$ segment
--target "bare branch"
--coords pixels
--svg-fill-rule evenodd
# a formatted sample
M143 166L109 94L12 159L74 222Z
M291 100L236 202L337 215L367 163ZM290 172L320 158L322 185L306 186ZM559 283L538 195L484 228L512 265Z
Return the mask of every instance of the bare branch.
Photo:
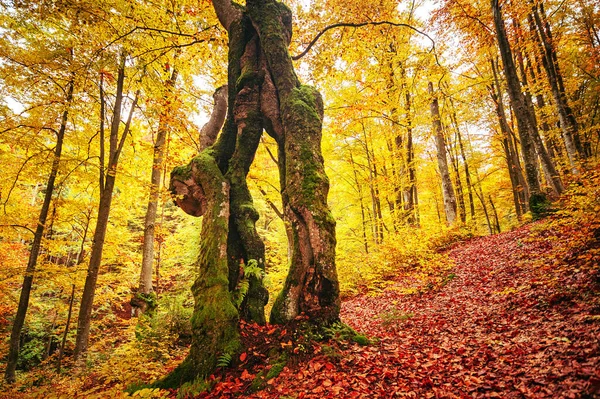
M352 27L357 28L370 25L375 26L388 25L396 27L405 27L410 29L425 37L431 41L432 45L430 52L433 52L437 65L441 66L436 52L435 41L426 33L408 24L391 22L392 21L371 21L373 22L353 23L345 23L345 22L333 24L326 27L318 33L315 37L308 45L304 51L297 55L292 57L293 60L297 60L306 55L323 34L332 29L342 27Z
M14 224L10 224L8 225L0 225L0 227L4 227L21 228L27 230L33 234L35 234L35 233L32 229L28 227L23 225Z

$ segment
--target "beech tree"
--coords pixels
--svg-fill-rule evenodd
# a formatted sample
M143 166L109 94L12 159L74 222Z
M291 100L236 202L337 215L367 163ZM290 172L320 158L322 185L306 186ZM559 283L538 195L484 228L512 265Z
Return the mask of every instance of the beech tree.
M438 166L441 177L444 208L447 223L451 225L455 223L457 215L457 202L449 172L447 157L446 144L442 127L437 94L434 93L433 85L430 81L427 88L431 97L431 101L430 108L432 117L437 153Z
M244 7L226 0L212 1L219 20L229 34L228 113L224 128L214 144L203 151L186 166L172 171L171 183L177 202L185 212L197 216L204 215L198 263L199 274L192 288L195 304L192 320L193 340L189 355L160 385L171 386L211 373L220 355L236 353L240 348L238 318L265 323L264 309L268 296L262 282L265 265L264 245L256 230L255 224L258 217L245 179L264 130L277 141L283 211L291 249L290 268L283 289L275 301L270 319L274 323L287 323L303 313L314 323L329 324L339 320L339 288L335 264L335 222L327 205L329 182L324 170L321 143L323 103L318 90L301 84L295 73L288 50L292 32L292 12L282 3L272 0L249 0ZM233 297L246 291L241 304L234 303Z
M126 93L124 89L126 62L127 57L125 53L121 53L118 60L115 98L112 108L112 119L109 130L109 143L108 154L105 153L104 143L105 135L106 101L104 89L104 72L100 73L99 92L100 106L100 172L99 177L100 199L98 206L96 228L94 234L89 264L82 296L78 319L77 334L74 357L78 358L87 351L89 336L92 310L99 270L102 260L103 250L111 207L119 160L124 145L130 129L133 113L137 105L140 92L138 90L134 96L128 116L123 128L121 129L122 120L121 115L124 105Z
M144 223L144 233L142 249L142 263L141 267L139 288L131 300L132 308L132 314L136 316L145 312L147 308L153 305L153 295L152 275L154 256L155 227L157 212L163 161L165 154L165 146L169 128L169 120L172 116L172 101L173 91L179 71L175 68L169 78L165 83L165 91L163 101L163 109L160 115L158 125L154 146L150 193Z
M509 97L517 123L517 130L519 135L522 153L525 165L525 175L529 190L529 207L532 212L536 213L540 211L539 206L546 202L546 196L542 193L538 177L538 168L533 138L533 128L532 123L519 82L511 48L507 36L498 0L491 0L491 5L496 35L506 79Z

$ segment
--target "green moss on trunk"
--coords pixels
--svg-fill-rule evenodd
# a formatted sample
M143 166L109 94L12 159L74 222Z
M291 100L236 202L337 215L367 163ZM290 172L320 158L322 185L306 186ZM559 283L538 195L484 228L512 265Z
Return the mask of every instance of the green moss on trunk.
M232 302L229 290L229 271L226 254L230 211L229 202L229 185L217 165L213 151L209 149L202 153L193 160L196 179L206 194L208 205L207 211L204 217L201 237L200 252L197 263L198 275L192 287L195 305L191 321L193 337L189 355L182 364L164 379L155 385L161 387L174 387L197 378L203 378L211 374L216 367L217 359L224 354L235 354L240 350L241 346L238 328L238 312Z

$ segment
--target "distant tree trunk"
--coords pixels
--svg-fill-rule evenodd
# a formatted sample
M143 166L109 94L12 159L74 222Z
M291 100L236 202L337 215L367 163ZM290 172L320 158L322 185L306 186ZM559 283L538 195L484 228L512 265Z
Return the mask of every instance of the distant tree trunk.
M510 46L506 33L499 5L499 0L491 0L491 4L498 45L503 64L508 90L509 97L511 102L517 125L525 167L526 176L530 194L529 199L529 207L534 213L534 217L538 216L547 200L545 195L542 193L538 179L538 170L535 150L532 138L532 128L526 104L521 91L519 81Z
M443 200L446 220L449 225L453 225L456 220L456 214L457 208L456 199L449 172L446 151L446 145L443 132L439 110L438 100L433 90L433 84L429 81L428 89L431 96L431 103L430 107L433 123L433 128L435 135L435 139L437 151L437 155L438 167L441 175Z
M405 102L405 106L407 130L406 151L406 161L408 172L408 184L404 193L404 209L406 213L406 217L407 223L411 226L419 226L419 221L417 211L418 198L417 196L416 173L415 158L413 140L413 135L411 110L412 104L410 93L406 87Z
M58 355L56 372L59 373L61 372L61 368L62 360L64 353L69 329L72 315L72 311L74 300L75 288L75 284L73 284L69 302L69 306L67 319L65 327L63 334L62 340Z
M462 137L461 131L457 119L456 112L453 100L449 97L449 101L452 109L451 118L452 123L454 127L456 135L456 140L459 147L461 157L463 162L465 173L465 179L467 187L469 202L471 220L475 218L475 209L474 202L472 185L470 173L463 142Z
M354 181L356 185L356 188L360 205L361 213L362 237L366 255L369 251L367 233L367 223L365 215L365 209L363 201L364 201L364 196L362 190L362 184L359 180L355 162L351 152L350 153L350 161L352 166Z
M464 199L464 194L461 177L460 176L460 166L458 156L456 152L456 146L447 145L447 152L450 158L450 163L452 164L454 172L454 178L456 190L456 195L458 207L458 212L462 224L466 223L466 205Z
M488 196L490 204L492 208L493 214L494 216L496 233L500 233L501 231L500 223L497 211L494 203L492 199L491 195Z
M264 128L277 142L282 201L291 251L290 268L282 291L276 299L271 312L271 323L287 323L303 313L315 324L329 324L339 320L339 289L335 264L335 222L327 206L328 180L324 171L321 143L323 105L321 97L315 89L301 85L294 72L287 48L291 39L291 12L286 6L273 0L247 0L245 8L232 3L228 0L213 0L212 4L221 23L229 33L229 110L224 129L215 144L205 150L186 167L176 168L172 173L172 187L178 193L177 202L186 212L196 215L204 214L199 263L200 272L192 289L195 300L192 347L186 360L157 386L175 386L198 377L205 377L214 371L218 357L224 354L234 355L240 348L237 320L244 307L238 313L231 299L237 290L241 275L240 266L256 262L264 270L264 245L256 233L255 224L258 216L246 185L246 177ZM249 315L255 320L264 315L263 307L266 302L266 290L259 283L260 295L254 295L251 280L246 303L255 303Z
M151 174L150 191L144 226L144 233L142 249L142 261L139 286L137 291L131 299L132 311L132 316L136 317L146 312L149 306L154 306L155 302L152 299L153 288L152 283L153 275L155 224L156 222L162 170L162 165L164 157L166 139L169 129L169 120L172 116L170 111L172 99L172 93L178 74L178 70L174 67L171 77L165 82L165 91L160 118L154 145L153 163Z
M538 127L538 122L529 87L530 87L527 77L522 52L518 50L517 58L524 90L523 97L528 110L530 130L532 140L541 165L548 184L553 191L555 195L560 195L564 190L564 186L553 162L541 138ZM517 30L520 30L520 26L517 26Z
M527 184L522 172L517 149L514 144L513 139L514 134L507 122L499 79L495 61L490 59L494 80L490 87L490 94L496 106L496 112L502 134L501 142L505 151L505 156L511 182L516 215L519 222L522 218L522 216L528 209L528 204L526 199L529 197Z
M477 179L476 184L477 182L475 193L481 204L484 212L484 214L488 228L489 234L493 234L493 229L485 199L484 194L482 189L481 180L480 178L477 170L475 170L475 175Z
M35 231L21 290L17 312L14 319L9 344L9 350L7 364L4 377L7 383L13 383L15 380L15 373L19 354L21 333L25 320L29 303L30 295L37 264L37 260L41 250L41 242L44 235L44 232L60 163L65 133L68 121L69 109L73 98L74 82L72 79L67 85L66 90L65 108L62 114L61 123L58 131L55 131L56 135L56 144L53 157L51 170L47 181L43 204L39 214L37 226Z
M379 244L383 242L383 229L382 222L381 205L377 183L377 171L375 162L373 159L373 152L369 145L370 138L367 135L364 125L362 127L365 154L367 161L367 166L369 173L369 186L371 197L372 226L374 243Z
M113 109L109 140L109 156L105 174L100 175L100 200L98 208L96 228L94 234L89 263L78 318L77 336L75 346L74 358L77 359L87 351L94 297L98 275L102 259L102 255L112 202L112 195L115 184L119 158L130 129L133 113L138 104L139 90L135 94L125 126L121 135L119 136L124 95L125 66L126 56L121 54L118 70L116 94ZM104 160L103 128L104 120L103 112L101 112L101 161ZM104 109L103 79L101 75L100 93L101 108ZM104 173L104 166L101 166L101 173Z
M554 45L549 23L545 18L543 6L541 3L538 5L534 5L532 10L533 18L537 32L534 36L542 54L543 65L549 81L555 105L557 109L563 135L563 138L573 173L578 173L577 163L578 155L585 156L578 137L578 126L571 108L570 108L563 83Z

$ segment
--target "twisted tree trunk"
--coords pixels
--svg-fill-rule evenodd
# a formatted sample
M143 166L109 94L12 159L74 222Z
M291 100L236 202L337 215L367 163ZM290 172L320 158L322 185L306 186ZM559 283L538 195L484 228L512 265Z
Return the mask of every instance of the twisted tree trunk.
M320 146L323 105L320 95L314 88L300 85L293 68L287 48L291 38L291 12L286 6L273 0L248 0L245 7L223 0L214 0L213 5L220 21L229 33L229 65L228 69L229 105L226 123L215 144L205 150L187 166L177 168L172 172L171 185L177 203L185 212L197 216L204 215L198 264L199 273L192 289L195 300L192 347L186 360L157 386L175 386L198 377L207 376L213 371L220 356L236 354L240 345L237 323L239 317L261 323L265 321L264 311L268 295L254 266L264 270L264 245L256 231L255 224L258 218L245 180L264 128L277 142L283 207L291 251L290 270L282 291L276 300L271 313L271 322L286 323L303 313L314 323L331 323L339 320L339 290L335 264L335 222L327 206L328 180L325 174ZM243 288L244 278L250 284L242 304L234 303Z

